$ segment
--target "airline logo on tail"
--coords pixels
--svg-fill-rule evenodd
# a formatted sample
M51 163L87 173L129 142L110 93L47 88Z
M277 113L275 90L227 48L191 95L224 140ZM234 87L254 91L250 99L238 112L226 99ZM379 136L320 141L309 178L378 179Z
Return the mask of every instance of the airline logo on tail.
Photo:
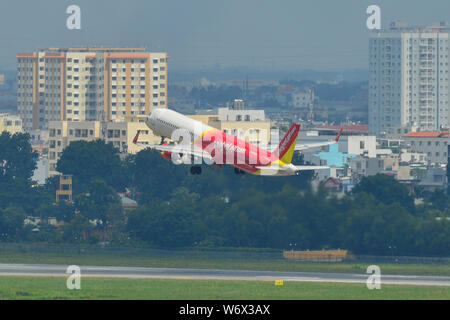
M291 163L293 155L298 134L300 129L300 125L296 123L293 123L286 135L284 136L275 152L278 156L281 161L287 164Z

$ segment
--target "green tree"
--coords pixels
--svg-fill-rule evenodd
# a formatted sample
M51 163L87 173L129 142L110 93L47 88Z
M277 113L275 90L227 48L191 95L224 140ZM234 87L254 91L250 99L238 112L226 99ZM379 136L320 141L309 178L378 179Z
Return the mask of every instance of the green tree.
M414 227L417 219L398 203L385 204L372 195L361 193L356 196L353 207L346 214L345 218L339 226L339 230L341 234L343 247L350 250L355 253L362 254L391 255L394 249L396 255L405 254L403 255L414 253Z
M91 224L87 218L80 214L76 214L70 222L65 224L62 226L63 234L63 238L66 242L71 243L81 243L87 240L91 234L94 230L94 226Z
M29 134L17 133L13 135L7 132L3 132L0 136L0 207L5 208L11 205L19 205L27 209L32 209L33 204L29 202L29 197L32 191L31 187L32 183L31 178L36 165L29 140Z
M150 205L156 198L168 200L174 189L182 185L182 182L189 173L188 167L183 165L176 165L162 158L158 152L149 149L145 149L133 156L127 158L126 168L130 178L132 188L138 195L138 199L141 204Z
M16 241L25 238L27 229L24 225L24 219L27 217L23 209L19 207L9 207L0 211L0 238L4 241Z
M437 189L426 197L426 200L432 207L437 209L444 213L450 213L450 196L444 191L446 190L439 190Z
M127 178L118 153L118 149L111 144L106 144L102 139L89 142L83 141L75 141L65 148L60 158L57 163L56 171L66 174L73 174L73 185L74 195L86 191L90 182L96 179L102 179L110 186L119 191L123 191L127 183Z
M365 177L354 187L353 192L354 194L365 193L373 195L376 199L382 203L387 204L399 203L410 212L413 213L415 209L414 204L414 197L409 192L407 188L392 177L382 174L379 174L371 176Z
M198 195L190 193L184 188L180 188L173 192L173 197L168 201L155 200L148 207L141 207L131 212L128 217L127 229L132 237L142 240L154 245L164 247L169 247L192 246L201 241L203 238L201 223L198 219L197 203Z
M104 180L96 179L90 182L87 187L87 192L79 194L74 198L75 206L83 216L91 220L97 220L98 225L102 232L105 240L108 228L113 227L113 224L118 222L123 217L121 207L120 200L116 192L112 187L108 186Z

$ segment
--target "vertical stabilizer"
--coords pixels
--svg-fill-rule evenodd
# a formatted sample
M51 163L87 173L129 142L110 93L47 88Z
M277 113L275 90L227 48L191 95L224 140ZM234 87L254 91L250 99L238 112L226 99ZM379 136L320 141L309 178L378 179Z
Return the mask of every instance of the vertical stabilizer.
M294 122L286 134L281 141L279 145L275 151L273 152L278 156L281 161L287 164L291 163L295 147L298 134L300 129L300 125Z

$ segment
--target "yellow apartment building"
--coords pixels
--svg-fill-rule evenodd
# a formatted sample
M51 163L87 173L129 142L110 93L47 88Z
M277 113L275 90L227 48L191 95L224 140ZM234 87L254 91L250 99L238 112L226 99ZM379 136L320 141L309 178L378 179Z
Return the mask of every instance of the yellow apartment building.
M4 131L6 131L12 134L19 132L23 132L22 124L22 120L17 116L6 114L0 114L0 134Z
M146 52L144 48L45 48L35 52L17 54L17 99L19 116L22 120L24 129L28 131L40 129L47 130L49 121L101 121L122 120L128 116L149 114L154 107L167 107L167 63L168 57L165 52Z

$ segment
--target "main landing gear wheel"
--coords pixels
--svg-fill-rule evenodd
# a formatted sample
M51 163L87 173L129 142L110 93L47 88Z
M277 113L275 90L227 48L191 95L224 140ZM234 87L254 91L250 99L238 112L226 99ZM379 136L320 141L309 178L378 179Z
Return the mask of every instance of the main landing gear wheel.
M191 174L193 175L197 174L200 175L202 171L202 170L201 166L191 166L190 171Z
M238 168L234 168L235 175L236 174L243 174L246 172Z

